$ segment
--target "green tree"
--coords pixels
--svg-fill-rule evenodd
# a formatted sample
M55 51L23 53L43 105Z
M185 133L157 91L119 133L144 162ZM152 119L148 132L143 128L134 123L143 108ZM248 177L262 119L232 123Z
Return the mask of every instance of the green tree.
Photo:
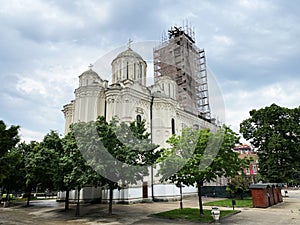
M3 182L3 179L8 176L7 172L9 171L10 164L7 160L7 158L6 154L8 154L15 145L20 141L19 134L19 126L10 126L8 129L4 121L0 120L0 186Z
M249 192L249 187L251 183L251 179L243 174L241 175L237 175L231 178L230 182L227 185L226 189L229 193L234 195L236 194L240 196L240 199L243 199L244 195L248 190Z
M150 134L146 132L144 121L140 122L133 122L128 125L124 123L119 124L115 119L107 123L104 117L99 117L96 122L84 123L79 123L75 124L75 134L78 146L89 165L96 170L101 177L101 183L107 185L109 190L109 214L112 214L113 189L119 189L129 184L137 184L137 182L142 180L144 176L148 175L148 166L154 163L159 156L159 151L156 151L157 146L152 144L149 138Z
M273 105L257 110L250 110L250 118L246 119L240 125L240 132L246 140L249 140L257 149L259 159L259 173L270 182L287 182L296 178L300 178L300 107L294 109L290 109L272 104Z
M239 159L237 153L233 152L232 149L236 143L238 143L239 138L229 127L224 127L215 134L211 133L208 129L200 130L184 129L181 136L172 136L168 141L170 148L164 149L164 153L160 165L159 174L162 175L161 181L170 181L176 184L184 184L188 186L192 186L196 185L198 189L199 208L200 216L203 216L204 212L203 213L201 186L202 188L204 182L214 181L219 176L224 176L229 177L234 175L241 170L242 164L242 160ZM169 174L171 170L173 174Z
M56 131L52 131L46 135L41 143L33 142L25 146L26 150L25 159L25 170L26 174L25 176L28 193L28 197L27 206L29 206L30 199L31 193L33 188L37 188L38 187L45 190L46 188L53 189L54 187L54 183L57 174L59 161L59 156L58 152L61 151L61 144L59 140L59 136Z
M17 147L19 152L21 153L23 159L24 173L24 180L25 178L24 187L25 191L26 189L27 195L27 206L29 206L30 202L30 198L33 186L36 183L32 179L34 175L29 173L31 172L31 171L27 164L28 164L29 160L28 161L29 156L34 149L37 144L38 146L38 142L34 141L29 142L31 143L27 143L23 142Z
M97 185L100 179L98 174L88 165L86 161L83 157L79 149L78 149L75 137L71 126L71 131L61 140L62 148L59 154L59 166L56 177L54 181L56 189L62 191L66 191L65 210L69 210L69 194L70 190L75 189L80 190L84 185L88 184L92 184Z
M7 167L6 176L3 180L3 184L2 186L3 188L6 192L6 200L9 204L10 199L9 198L9 194L13 191L19 191L24 190L25 184L25 175L24 162L22 153L18 147L13 147L4 157L3 155L3 159L6 163Z

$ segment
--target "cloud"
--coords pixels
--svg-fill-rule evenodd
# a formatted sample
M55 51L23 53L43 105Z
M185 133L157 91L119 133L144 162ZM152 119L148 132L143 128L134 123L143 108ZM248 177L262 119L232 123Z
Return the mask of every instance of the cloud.
M288 107L294 107L298 104L299 94L297 87L300 83L299 78L300 64L299 66L300 46L298 39L300 32L299 24L300 20L299 12L300 5L295 1L274 0L276 1L260 0L197 1L193 0L188 2L175 0L140 1L136 0L120 1L107 0L99 1L94 0L80 1L46 1L30 0L23 2L13 0L0 4L0 29L1 33L0 52L0 117L11 124L20 124L25 131L23 137L29 139L42 133L46 134L51 129L63 132L64 120L61 111L62 106L74 98L73 90L78 86L78 76L87 69L88 65L102 58L106 53L126 44L130 37L135 43L151 40L160 40L163 32L167 33L168 29L175 24L179 26L189 23L196 34L196 43L198 47L205 48L208 66L212 70L216 82L212 85L215 91L219 88L220 97L210 96L213 112L219 114L223 95L226 108L226 122L235 127L248 116L249 110L276 103ZM109 77L109 64L102 76Z
M29 94L33 92L36 92L40 94L41 95L47 95L46 90L43 84L44 83L39 82L29 78L21 78L18 82L16 86L17 91L24 92L27 94Z
M21 128L20 131L20 135L21 139L27 143L31 142L32 141L38 141L38 142L42 141L45 135L45 133L31 130L29 130L25 128Z
M296 79L280 83L272 83L253 90L249 86L249 89L245 89L241 88L238 84L234 84L230 83L231 87L231 91L224 94L224 99L226 108L226 122L228 125L232 125L234 130L239 131L239 124L245 119L249 118L249 112L253 109L259 109L264 107L269 106L274 103L282 107L295 108L300 106L299 102L300 96L299 88L300 84L300 79Z
M270 7L272 7L272 4L270 3L265 2L267 1L255 0L241 0L236 2L238 2L238 4L239 4L244 8L252 10L267 9Z

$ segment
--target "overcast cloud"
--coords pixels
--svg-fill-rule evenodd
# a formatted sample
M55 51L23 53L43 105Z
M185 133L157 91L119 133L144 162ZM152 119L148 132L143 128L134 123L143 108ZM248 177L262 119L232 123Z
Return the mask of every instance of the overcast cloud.
M1 31L0 42L0 118L10 125L20 125L23 140L39 140L52 129L62 133L64 129L64 120L61 110L64 105L74 98L73 90L78 86L78 76L85 71L90 63L94 63L106 53L126 44L129 38L137 42L160 40L163 32L175 24L181 26L186 19L196 31L196 46L206 49L207 63L218 84L224 100L226 115L225 123L238 132L240 122L248 117L251 109L264 107L273 103L292 108L299 106L300 92L299 60L300 56L300 14L300 5L297 1L275 0L234 0L220 1L214 0L188 1L170 0L150 1L128 0L75 1L71 0L51 1L26 0L22 1L2 1L0 5L0 27Z

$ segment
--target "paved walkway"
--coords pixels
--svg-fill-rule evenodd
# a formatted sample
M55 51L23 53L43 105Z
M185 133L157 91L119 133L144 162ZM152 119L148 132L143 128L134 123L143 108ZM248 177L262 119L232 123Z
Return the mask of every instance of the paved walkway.
M289 191L289 197L283 199L284 202L265 209L256 208L242 209L241 213L235 215L227 218L222 221L222 224L239 225L241 224L246 225L255 225L259 224L266 225L300 225L300 191L298 190L296 191Z
M113 216L107 216L107 205L97 204L93 205L87 204L81 206L80 217L75 217L75 207L71 204L71 210L67 212L63 212L64 203L58 203L54 200L46 201L32 201L32 207L25 207L19 204L9 208L0 208L0 225L42 224L49 225L53 224L62 225L91 225L98 224L118 225L122 224L133 225L141 225L156 224L165 225L176 224L195 225L199 222L191 222L175 220L162 219L148 216L154 213L174 209L179 207L179 202L165 202L145 203L129 205L113 205ZM235 215L226 218L221 221L221 224L229 224L234 225L238 224L247 225L261 224L266 225L287 225L300 224L300 191L289 191L289 198L284 198L284 202L266 209L248 208L238 208L242 211ZM183 207L198 207L197 197L184 199ZM203 202L211 201L214 199L208 198L203 198ZM212 207L205 207L210 209Z

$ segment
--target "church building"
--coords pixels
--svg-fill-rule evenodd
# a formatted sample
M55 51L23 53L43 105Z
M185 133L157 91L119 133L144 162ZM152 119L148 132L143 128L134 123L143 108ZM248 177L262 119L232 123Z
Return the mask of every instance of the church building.
M173 134L180 135L182 130L187 127L198 129L210 128L214 132L217 128L214 119L210 118L210 111L209 107L205 58L204 51L197 49L193 36L189 31L174 27L169 32L169 38L158 47L154 49L153 55L154 59L154 83L147 86L147 63L129 44L127 49L116 56L111 63L111 81L102 79L101 74L97 74L93 69L92 65L79 76L79 85L75 90L75 99L63 107L63 111L65 119L65 134L69 132L69 127L72 123L95 121L98 116L104 116L108 122L115 117L121 122L130 122L134 120L145 120L147 129L151 136L152 142L166 148L166 140ZM120 190L115 190L114 195L115 201L130 202L158 198L165 199L179 197L179 188L172 184L160 183L156 175L152 174L140 184ZM82 201L97 198L108 199L108 191L87 187L81 194ZM184 187L183 193L196 193L196 187Z

